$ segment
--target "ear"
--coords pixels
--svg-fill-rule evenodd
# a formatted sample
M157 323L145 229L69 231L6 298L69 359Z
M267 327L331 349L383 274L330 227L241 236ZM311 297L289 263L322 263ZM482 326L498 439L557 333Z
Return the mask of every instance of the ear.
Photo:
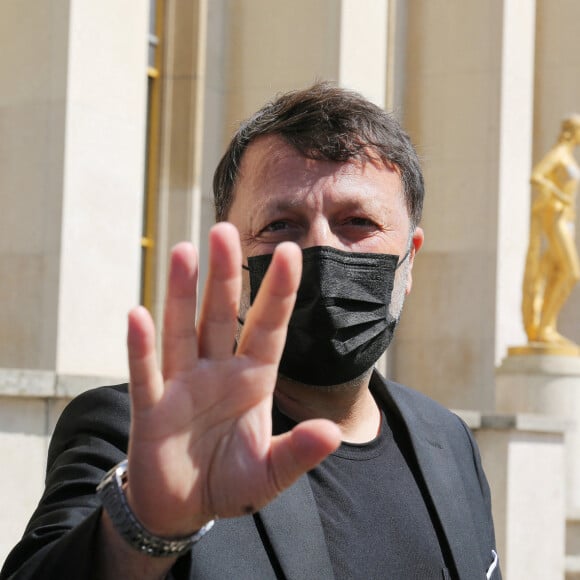
M422 246L424 241L424 233L422 227L416 227L413 234L411 246L409 256L409 268L407 282L405 292L407 296L410 292L412 287L412 271L414 263L415 256Z

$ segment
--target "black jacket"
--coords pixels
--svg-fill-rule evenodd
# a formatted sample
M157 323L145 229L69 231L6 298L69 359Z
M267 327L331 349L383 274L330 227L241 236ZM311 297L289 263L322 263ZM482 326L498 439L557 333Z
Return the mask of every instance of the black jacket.
M130 418L129 398L126 384L90 390L73 400L64 411L54 432L49 451L45 492L20 542L8 557L0 575L0 579L83 580L90 577L92 548L100 515L100 503L95 493L96 485L111 467L126 457ZM495 545L489 490L476 444L468 428L459 418L428 398L403 386L383 379L375 372L371 382L373 394L386 413L397 413L408 430L417 461L449 545L454 564L461 580L483 579L492 562ZM333 573L315 501L307 477L303 476L273 502L254 515L218 521L213 529L194 548L191 555L183 556L173 568L174 579L201 578L205 580L244 579L331 580ZM501 578L498 566L491 577L495 580Z

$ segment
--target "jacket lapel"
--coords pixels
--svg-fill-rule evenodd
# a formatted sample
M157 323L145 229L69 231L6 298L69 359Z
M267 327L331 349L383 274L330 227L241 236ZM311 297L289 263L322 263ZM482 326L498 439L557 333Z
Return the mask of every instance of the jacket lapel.
M429 422L429 414L417 412L417 400L408 400L388 382L375 373L371 385L374 394L385 404L387 409L398 413L406 426L426 488L431 498L450 548L459 577L464 578L473 577L474 570L485 570L477 541L478 537L470 514L471 512L463 486L457 483L463 481L459 468L449 447L446 436L440 425Z
M318 508L306 473L294 484L273 501L258 512L257 516L261 521L275 556L283 571L286 580L302 580L306 578L315 578L323 580L333 580L334 576ZM274 407L272 415L274 436L293 428L294 424Z
M441 426L430 422L428 412L422 413L416 408L420 400L405 397L406 391L400 390L374 372L370 389L388 412L398 412L407 429L426 488L430 496L448 542L459 578L471 578L475 570L485 570L477 542L478 535L470 515L470 507L463 489L458 483L462 481L462 476ZM316 578L322 580L333 580L334 576L318 510L308 479L306 475L258 513L275 555L287 580L302 580L306 578Z
M306 474L258 513L270 541L271 546L287 580L302 580L306 578L314 578L322 580L332 580L334 577L318 509Z

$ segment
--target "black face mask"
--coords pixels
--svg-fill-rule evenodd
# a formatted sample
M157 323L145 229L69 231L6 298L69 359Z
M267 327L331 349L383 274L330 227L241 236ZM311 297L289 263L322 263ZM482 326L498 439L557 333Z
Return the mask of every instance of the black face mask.
M345 383L363 374L373 366L389 345L397 322L389 313L389 308L396 270L408 254L399 263L396 255L345 252L329 247L313 247L303 250L303 271L296 302L289 324L286 342L279 368L282 375L305 384L325 386ZM248 264L252 304L271 261L272 254L249 257Z

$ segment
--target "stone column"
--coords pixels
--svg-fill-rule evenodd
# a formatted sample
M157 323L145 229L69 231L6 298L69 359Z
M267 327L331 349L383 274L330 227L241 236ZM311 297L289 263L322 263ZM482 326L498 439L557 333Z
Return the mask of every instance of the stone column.
M145 140L148 1L144 0L85 2L81 0L3 2L0 23L0 137L0 187L3 215L0 237L0 449L5 474L0 483L0 562L20 535L42 492L48 436L67 398L93 385L127 376L125 339L127 310L139 301L140 255Z
M0 368L47 369L63 375L102 375L123 376L126 372L124 339L127 309L138 301L143 184L144 130L146 87L146 39L148 4L143 0L121 7L113 0L95 3L77 2L54 2L12 3L4 8L1 26L4 79L0 92L0 121L2 125L2 153L0 157L0 189L11 220L4 220L0 236L0 272L3 282L0 288Z
M162 83L163 105L161 127L162 134L159 171L159 207L158 240L156 258L156 290L153 310L156 320L161 321L163 316L169 254L172 247L181 240L190 240L198 247L202 272L205 276L207 252L207 230L213 221L213 215L206 215L207 197L204 179L211 161L206 158L205 131L212 129L213 114L208 123L206 105L214 112L215 106L214 95L207 92L206 70L214 71L212 50L221 50L223 40L217 34L208 36L208 0L181 0L177 2L166 2L164 54L162 73ZM213 10L218 10L223 3L217 0L210 3ZM199 282L202 289L205 277Z
M529 213L534 57L535 1L497 0L470 4L462 1L407 3L406 78L404 104L404 123L419 148L425 170L427 192L424 215L425 243L414 267L414 286L395 341L395 378L422 390L451 408L494 409L494 369L509 344L520 343L523 337L520 315L520 291L527 240Z
M62 166L54 169L63 173L63 189L53 199L62 198L58 287L58 316L56 332L56 367L59 374L89 375L94 374L125 375L127 366L125 342L127 310L139 301L140 267L140 244L142 217L146 103L146 37L149 3L144 0L121 4L113 0L90 3L77 0L71 2L64 116L65 135Z

